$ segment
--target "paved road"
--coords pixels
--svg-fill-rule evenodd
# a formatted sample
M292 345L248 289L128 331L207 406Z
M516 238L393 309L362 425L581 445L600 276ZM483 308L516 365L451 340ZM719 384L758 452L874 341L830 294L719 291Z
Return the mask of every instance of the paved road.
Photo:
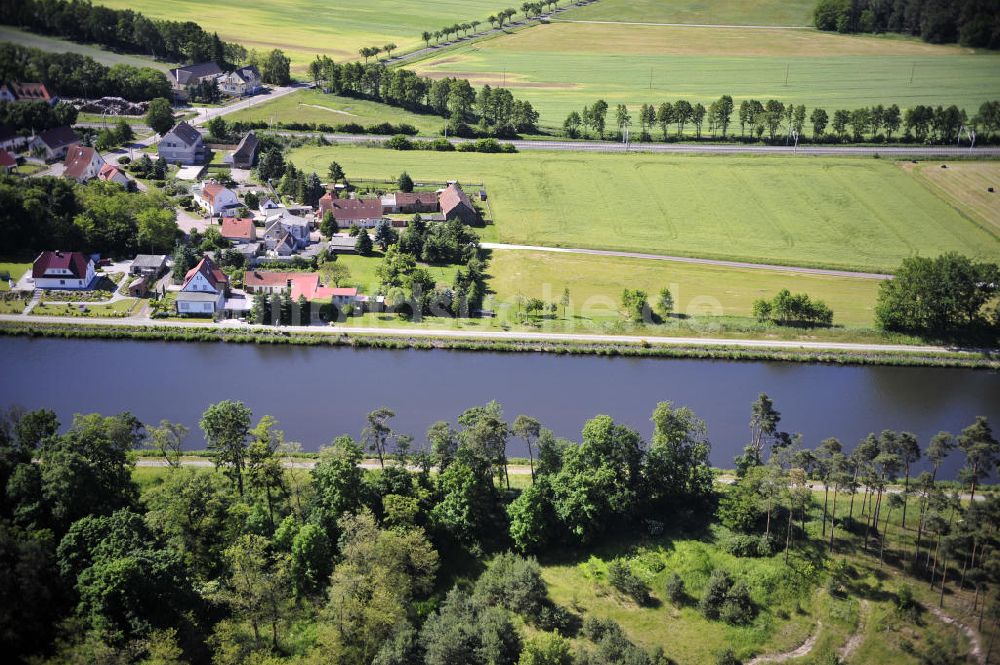
M297 83L289 86L272 88L268 94L260 94L249 97L235 103L220 107L194 107L198 113L195 118L188 121L192 125L197 126L202 125L212 118L223 116L239 111L245 110L254 106L265 103L297 91L313 87L311 83Z
M873 273L838 270L750 263L744 262L641 253L577 248L535 246L484 242L480 244L484 249L499 250L520 250L631 258L736 268L754 269L792 273L882 280L891 279L892 275Z
M904 353L909 354L944 353L977 354L984 350L930 345L873 344L757 339L740 339L685 337L670 337L576 333L499 331L478 331L443 329L395 328L338 325L302 327L294 326L268 326L245 324L232 320L218 324L210 322L144 319L136 316L126 318L108 319L92 318L84 321L79 318L10 314L0 316L0 321L42 323L62 323L96 325L131 325L164 328L192 329L223 328L251 331L277 331L289 333L313 333L350 336L350 334L413 337L542 342L574 342L612 344L646 344L658 346L681 346L760 349L765 350L797 350Z

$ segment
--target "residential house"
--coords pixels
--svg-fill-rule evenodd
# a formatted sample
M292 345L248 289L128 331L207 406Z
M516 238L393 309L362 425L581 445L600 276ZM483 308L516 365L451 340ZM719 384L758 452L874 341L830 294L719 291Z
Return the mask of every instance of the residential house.
M174 91L175 97L182 100L188 97L190 89L194 88L205 82L214 81L223 73L221 68L214 62L203 62L172 69L168 72L168 78Z
M338 234L331 237L327 246L328 252L339 254L348 254L356 252L356 238L346 235L340 235Z
M143 276L134 277L129 283L127 287L128 295L132 297L144 297L149 291L149 286L150 278Z
M229 280L223 271L216 266L210 258L204 257L199 263L186 274L181 288L176 297L176 309L179 314L213 315L223 310L226 296L229 288Z
M276 251L281 244L287 246L291 243L292 251L303 249L309 244L310 226L309 220L291 214L285 208L276 213L269 215L265 218L263 241L267 250ZM285 240L285 235L289 236L289 240Z
M69 127L64 126L50 129L40 133L33 139L30 145L30 150L40 152L46 161L54 161L62 159L66 156L69 147L80 143L82 139Z
M44 289L73 290L86 290L91 288L96 280L95 265L92 259L80 252L66 252L58 250L42 252L35 260L32 267L32 279L36 288Z
M211 216L219 216L230 217L235 216L237 210L241 205L236 193L217 182L211 180L203 183L199 186L192 188L193 200Z
M68 148L64 163L63 177L72 178L78 182L83 183L97 177L106 163L103 158L96 149L81 145L73 145Z
M248 65L237 69L233 71L218 77L219 87L220 91L227 95L236 96L245 96L257 94L262 88L262 83L260 74L256 66Z
M129 274L137 276L145 276L155 280L165 273L167 266L167 255L149 255L141 254L136 256L129 268Z
M438 195L434 192L398 192L382 196L381 202L384 214L402 214L435 213L439 211Z
M176 125L160 139L157 145L157 154L169 163L188 165L200 164L206 161L207 152L202 135L194 127L183 121Z
M332 194L328 193L319 199L318 217L322 219L328 211L332 213L339 227L344 228L351 226L355 226L363 228L371 228L377 225L384 217L381 199L344 199L334 198Z
M252 242L256 240L256 229L253 219L249 218L243 218L227 217L222 220L220 232L223 238L239 244Z
M265 216L285 207L269 197L265 197L260 200L258 211Z
M11 151L18 151L22 146L30 141L29 137L20 136L12 125L0 124L0 149Z
M243 169L249 169L253 167L256 161L259 146L259 142L254 132L250 131L242 139L235 150L230 154L225 156L224 161L236 168Z
M287 293L294 303L302 297L311 302L326 302L339 307L358 304L366 300L363 296L359 296L357 288L349 287L330 287L321 285L319 273L295 272L279 272L248 270L244 276L244 287L248 293L261 293L269 295Z
M53 105L58 102L58 98L50 94L46 87L43 83L33 82L25 83L11 82L0 85L0 102L37 101L44 101Z
M103 181L118 183L127 189L133 183L128 177L118 166L106 163L101 168L98 174L98 178Z
M6 150L0 149L0 172L7 175L17 167L17 160L11 153Z
M472 225L479 222L479 215L466 194L458 183L453 183L439 193L440 210L448 220L458 219L464 223Z

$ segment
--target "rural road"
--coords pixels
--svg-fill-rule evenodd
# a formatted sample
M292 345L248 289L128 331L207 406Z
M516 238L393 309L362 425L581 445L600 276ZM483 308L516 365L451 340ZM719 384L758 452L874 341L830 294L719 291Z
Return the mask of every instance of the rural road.
M778 350L842 351L864 353L879 352L915 354L928 353L951 353L976 354L981 350L929 345L874 344L785 340L742 339L687 337L670 337L573 333L500 331L473 331L457 329L386 328L380 327L336 325L303 327L297 326L270 326L240 323L232 320L222 324L210 322L146 319L136 317L120 318L93 318L82 321L77 317L40 316L28 314L0 314L0 321L20 323L56 323L95 326L132 326L185 329L223 329L253 331L277 331L289 333L313 333L348 336L352 334L409 337L541 342L576 342L606 344L646 344L658 346L683 346Z
M733 268L755 269L791 273L880 280L892 279L892 275L878 273L858 272L839 270L774 265L722 260L618 251L575 248L536 246L484 242L479 244L483 249L498 250L517 250L577 254L641 259L715 266Z
M553 22L610 25L621 25L628 26L632 25L662 27L695 28L738 29L783 30L816 30L814 26L793 25L750 25L728 24L708 24L674 23L638 22L623 21L595 20L553 19Z

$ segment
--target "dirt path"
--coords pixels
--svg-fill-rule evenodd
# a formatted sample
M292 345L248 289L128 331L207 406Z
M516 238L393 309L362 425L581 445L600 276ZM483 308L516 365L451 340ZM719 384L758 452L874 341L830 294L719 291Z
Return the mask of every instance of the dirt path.
M866 600L862 599L860 602L860 609L858 623L855 631L845 643L838 651L839 660L843 662L849 659L862 643L864 639L864 629L870 613L870 603Z
M765 663L779 663L808 655L814 647L818 639L819 633L822 627L822 622L817 622L814 630L808 639L795 649L787 652L775 654L757 656L748 662L747 665L762 665Z
M969 626L952 617L937 607L930 607L929 610L934 616L946 624L956 626L966 635L970 642L970 655L981 665L986 665L985 654L978 633Z

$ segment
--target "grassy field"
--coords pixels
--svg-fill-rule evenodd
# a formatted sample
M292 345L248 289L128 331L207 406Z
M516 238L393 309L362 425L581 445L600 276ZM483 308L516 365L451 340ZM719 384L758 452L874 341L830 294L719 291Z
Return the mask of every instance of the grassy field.
M950 250L993 260L1000 256L1000 240L964 217L894 163L880 160L839 158L672 156L629 154L575 154L535 152L506 155L463 153L399 152L353 146L295 148L288 156L298 167L323 173L335 158L351 177L395 177L404 169L416 179L458 180L486 183L496 225L487 229L499 242L595 248L844 268L892 270L902 258L919 253L933 255Z
M151 67L165 71L170 68L170 64L139 56L120 54L94 46L85 45L61 39L44 36L20 30L10 26L0 26L0 40L52 52L72 52L88 56L101 63L110 66L121 63L141 67Z
M812 25L812 14L816 3L812 0L675 0L667 3L662 0L600 0L584 7L575 9L563 17L573 20L590 20L663 23L724 24L741 25Z
M692 315L712 313L735 317L752 316L752 302L758 298L771 298L779 289L786 288L824 300L834 311L836 324L872 325L872 314L878 287L878 281L755 270L748 270L634 259L519 251L494 251L490 263L490 285L499 299L509 299L517 295L540 298L547 302L557 302L566 287L570 290L572 306L578 310L587 310L585 303L608 299L617 308L623 288L642 288L653 300L662 288L669 288L675 300L675 312Z
M413 113L402 109L375 102L331 95L314 90L301 90L262 104L225 116L228 121L301 122L333 125L355 123L365 126L386 122L396 125L406 123L413 125L424 135L439 135L445 121L437 116Z
M0 262L0 291L4 291L9 290L8 278L15 281L19 280L32 265L31 263L11 262Z
M603 97L612 107L621 102L635 108L642 104L685 99L707 103L726 93L733 96L737 104L745 98L776 98L787 102L832 110L881 103L909 107L915 104L956 104L974 114L981 103L1000 95L1000 53L978 53L955 46L939 46L896 36L847 36L808 30L768 30L561 23L554 23L459 47L412 65L415 70L432 77L463 76L477 83L504 84L532 103L542 116L542 126L559 126L567 114Z
M314 0L274 0L266 2L248 2L237 0L220 0L210 3L193 0L101 0L95 3L121 9L126 8L141 12L151 18L194 20L207 30L216 31L223 40L235 41L259 50L281 48L293 61L293 68L301 71L318 54L326 54L338 60L358 58L358 48L365 46L381 46L391 41L404 49L422 44L421 33L426 30L433 31L447 25L479 19L485 23L485 18L504 5L493 0L438 0L434 2L419 2L415 0L370 0L364 4L337 0L321 3Z
M945 169L938 163L904 164L918 179L928 184L934 190L973 219L994 233L1000 233L1000 162L975 162L948 162ZM988 191L992 187L994 192Z
M338 263L347 267L350 272L350 277L346 279L345 284L358 287L363 293L372 294L376 292L379 285L379 281L376 275L376 270L381 263L381 256L377 254L371 257L366 257L355 255L342 255L337 258ZM428 271L436 283L451 285L456 271L456 266L431 266L424 264L418 264L418 266Z

